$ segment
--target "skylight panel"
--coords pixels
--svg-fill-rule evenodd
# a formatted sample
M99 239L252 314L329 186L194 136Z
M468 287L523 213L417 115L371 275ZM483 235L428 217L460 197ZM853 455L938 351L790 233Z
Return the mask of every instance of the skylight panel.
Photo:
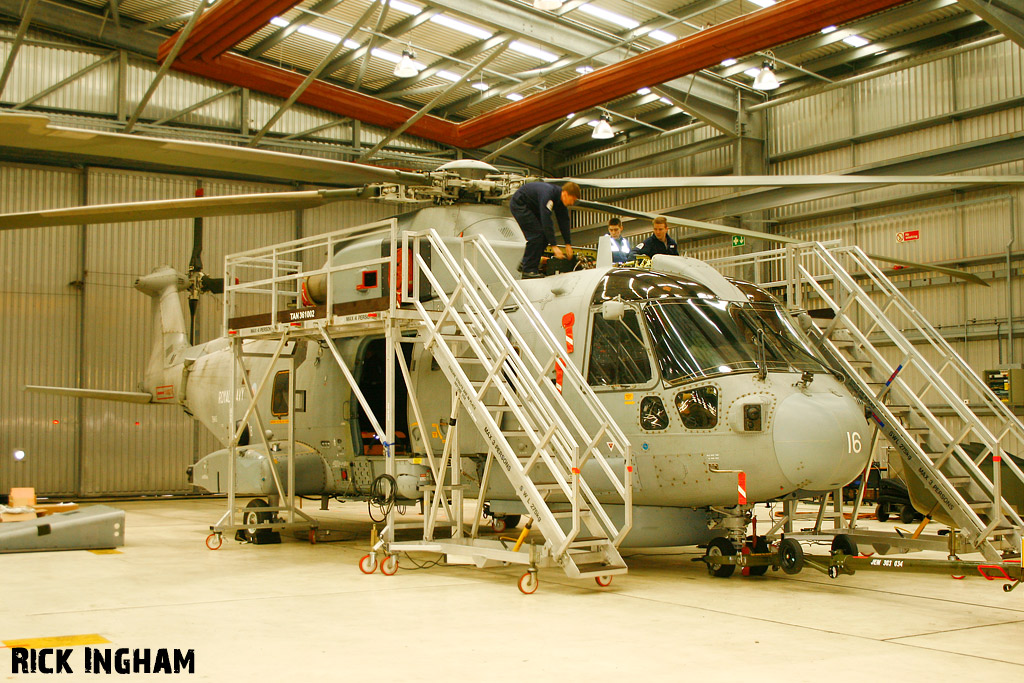
M833 32L837 30L837 26L833 25L832 25L824 27L820 32L820 33L824 34L828 34Z
M666 44L677 40L677 36L662 30L654 30L647 34L650 38Z
M472 84L472 87L481 91L486 91L490 89L490 86L482 82L477 82Z
M414 15L420 12L422 8L402 0L389 0L388 4L392 8L405 13Z
M505 95L505 98L514 101L518 101L524 99L524 95L517 93L513 92Z
M627 17L593 5L589 3L580 6L578 9L592 16L628 29L633 29L639 26L639 22Z
M727 67L734 65L738 63L738 60L733 58L729 58L722 61L720 65Z
M857 48L866 46L871 42L861 36L854 34L852 34L847 36L842 39L845 43Z
M456 73L446 70L440 70L435 73L436 76L449 81L454 82L459 80L463 77Z
M431 17L429 21L445 26L452 29L475 37L481 39L489 39L493 34L489 31L480 27L472 25L444 14L438 14Z
M776 4L776 0L750 0L750 2L763 8L769 7Z
M577 72L584 75L591 73L595 70L593 66L583 65L576 68Z
M543 61L549 62L553 62L557 60L558 56L545 50L539 48L517 40L512 42L508 48L526 55L535 57Z
M673 105L672 101L665 97L659 97L659 101L663 103L669 105Z
M640 95L647 95L651 93L651 89L646 87L644 87L637 90L636 93Z
M755 78L760 74L761 68L754 67L744 71L745 74L753 78Z

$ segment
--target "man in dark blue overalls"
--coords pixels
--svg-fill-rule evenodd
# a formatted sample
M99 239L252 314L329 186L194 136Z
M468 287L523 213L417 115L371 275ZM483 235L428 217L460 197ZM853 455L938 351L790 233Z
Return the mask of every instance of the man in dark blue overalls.
M568 182L561 186L544 182L534 182L523 185L512 197L510 203L511 212L526 238L526 246L521 265L523 279L542 277L539 271L540 259L548 245L552 246L556 258L572 258L573 253L570 234L570 220L566 207L572 205L579 198L580 188L576 183ZM555 241L552 214L556 217L564 242L565 250L559 247Z

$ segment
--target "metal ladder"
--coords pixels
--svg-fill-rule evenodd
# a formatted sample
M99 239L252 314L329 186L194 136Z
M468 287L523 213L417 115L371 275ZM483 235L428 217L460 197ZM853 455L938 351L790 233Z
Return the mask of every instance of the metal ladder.
M570 578L601 577L627 571L617 548L632 526L632 465L629 442L485 238L458 238L461 255L457 258L434 230L419 233L402 233L400 250L409 257L411 272L399 266L400 281L407 284L402 308L413 307L419 313L421 340L453 387L454 394L486 440L495 464L501 467L545 539L545 550ZM624 523L615 524L582 474L584 466L603 475L602 496L611 488L614 505L623 505ZM517 452L509 438L530 444L525 452ZM430 296L421 296L421 282L429 284ZM561 378L558 386L550 378L554 371ZM508 315L515 310L520 314L514 323ZM573 407L564 399L571 394Z
M848 385L870 409L871 417L899 455L905 479L918 478L921 487L910 486L923 500L929 516L937 512L951 518L968 547L980 551L990 561L1000 561L1005 553L1020 551L1024 521L1002 496L1002 477L1009 475L1024 483L1024 474L1012 459L1004 457L1004 444L1011 439L1024 444L1024 425L870 259L856 246L828 248L818 242L786 247L787 299L800 309L814 308L818 297L836 316L818 331L818 345L844 369ZM991 478L980 468L988 458L993 468ZM980 444L980 452L972 454L965 445ZM912 342L903 331L911 331L917 342ZM870 294L858 281L869 282Z

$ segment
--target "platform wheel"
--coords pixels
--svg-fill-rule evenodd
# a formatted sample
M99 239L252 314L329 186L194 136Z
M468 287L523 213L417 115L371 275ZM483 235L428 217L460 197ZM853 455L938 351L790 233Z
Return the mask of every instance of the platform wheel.
M380 569L381 573L387 576L391 576L395 574L399 567L399 563L397 555L387 555L380 565Z
M533 594L537 589L539 585L539 579L535 571L528 571L520 577L518 584L518 589L524 594Z
M906 504L901 507L899 518L901 523L907 525L912 524L917 518L918 514L911 504Z
M729 539L725 537L718 537L711 540L708 545L705 556L705 561L707 565L709 573L713 576L721 578L729 578L734 572L737 566L733 564L719 564L715 563L714 558L725 556L732 556L737 554L737 549L734 543Z
M373 573L376 571L378 563L375 555L372 553L362 557L359 562L359 568L361 572L368 575Z
M790 538L785 538L780 543L778 552L779 556L779 563L784 572L791 575L799 573L802 569L804 565L804 555L803 550L799 543L795 540Z
M495 533L501 533L507 530L508 526L506 520L502 517L496 517L492 519L491 528Z
M217 550L223 545L223 538L221 533L215 532L206 537L206 547L210 550Z
M607 575L603 576L599 576L595 577L595 581L599 587L607 587L611 585L613 579L613 575Z
M854 557L858 555L858 548L855 542L846 534L838 534L834 536L831 545L831 555L834 556L840 552L849 557Z
M768 554L770 550L767 540L762 536L748 538L741 551L744 555L751 554ZM769 565L745 566L741 572L743 576L762 576L768 571Z

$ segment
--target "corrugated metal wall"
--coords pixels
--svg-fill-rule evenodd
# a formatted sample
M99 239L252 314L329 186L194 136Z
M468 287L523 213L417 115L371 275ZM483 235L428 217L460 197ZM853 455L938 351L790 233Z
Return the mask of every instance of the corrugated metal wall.
M16 485L33 485L39 493L69 495L189 493L185 470L195 459L220 446L177 407L68 399L23 392L25 383L135 391L155 339L149 299L132 288L136 278L163 264L185 271L191 253L192 225L191 219L0 232L5 277L0 300L5 325L0 326L0 351L6 367L0 375L0 491ZM91 204L192 197L200 180L192 177L96 169L77 171L0 164L0 212L77 205L84 195ZM221 276L225 254L296 238L300 230L298 214L291 212L257 216L206 219L203 260L208 275ZM342 202L306 212L301 218L303 233L312 234L388 217L394 208L370 202ZM222 297L208 294L201 300L198 327L200 341L221 335ZM280 186L202 179L207 196L284 190ZM17 449L25 450L26 458L18 463L11 455Z

